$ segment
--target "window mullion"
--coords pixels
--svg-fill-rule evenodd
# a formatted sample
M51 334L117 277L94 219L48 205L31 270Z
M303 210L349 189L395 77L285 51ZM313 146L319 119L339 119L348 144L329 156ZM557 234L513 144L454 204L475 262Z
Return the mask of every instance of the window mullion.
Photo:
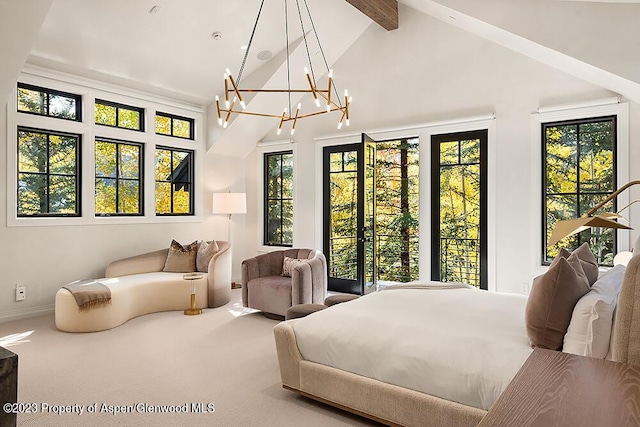
M280 215L280 244L284 244L284 223L283 219L284 215L284 195L283 197L284 184L283 179L284 181L284 155L280 153L280 178L279 193Z
M46 197L47 213L51 213L51 203L50 199L51 195L50 193L51 187L50 159L51 161L50 152L50 139L51 135L47 134L47 140L46 151L47 155L46 159Z
M115 157L116 155L115 164L116 169L115 190L115 205L116 203L115 210L116 214L120 214L120 197L119 193L120 173L120 144L115 142Z
M171 213L175 213L174 202L174 187L173 183L169 182L170 192L170 207ZM173 173L174 169L174 151L170 149L170 175Z

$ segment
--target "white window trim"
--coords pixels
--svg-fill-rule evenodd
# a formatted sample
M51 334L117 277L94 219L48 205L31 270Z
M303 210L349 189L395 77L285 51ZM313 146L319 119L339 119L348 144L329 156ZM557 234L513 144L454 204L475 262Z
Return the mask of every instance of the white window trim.
M542 107L535 113L531 115L531 156L532 184L531 193L534 198L533 204L538 207L533 209L532 220L534 225L531 229L532 255L532 264L534 268L534 276L544 273L549 267L542 264L542 244L541 240L542 230L542 151L542 124L552 122L585 119L607 116L617 116L616 129L617 141L616 148L617 182L619 187L629 181L629 108L628 103L621 103L619 98L608 98L593 101L555 106ZM626 230L618 230L617 252L630 250L630 232ZM625 206L629 201L629 192L624 192L617 197L618 206Z
M299 186L295 184L299 181L298 155L297 144L291 140L283 140L266 143L260 143L257 148L257 156L258 170L256 200L258 208L258 218L257 222L258 226L257 249L259 253L271 252L277 250L289 249L297 247L296 230L304 224L297 224L300 216L295 214L298 210L297 204L300 199L298 196ZM264 198L264 155L285 151L293 151L293 243L291 247L287 246L267 245L264 244L264 217L265 213Z
M41 226L164 223L185 223L202 222L205 216L202 211L202 168L204 153L204 108L185 104L91 80L29 66L20 74L19 82L80 95L82 99L82 122L60 119L17 112L17 84L13 90L7 105L7 226ZM81 194L81 217L17 217L17 130L18 126L77 134L81 135L81 172L79 176L82 183ZM142 143L144 147L144 174L143 178L144 192L144 216L95 216L95 137ZM157 145L193 151L195 172L193 186L194 214L187 216L155 216L155 149ZM94 124L95 98L143 108L145 116L145 131L141 132ZM190 140L155 134L155 117L156 111L192 118L195 124L195 140Z
M431 156L430 143L433 135L479 130L488 130L487 171L487 263L488 291L497 291L497 261L495 240L496 226L496 182L495 178L497 151L495 124L495 113L484 115L433 122L399 128L362 131L375 140L388 140L417 137L419 141L419 183L420 189L419 212L420 233L421 239L419 247L419 272L420 280L430 280L431 270L431 244L430 240L431 216ZM322 161L318 160L316 166L315 234L316 247L322 247L323 237L323 168ZM323 147L361 142L361 133L343 135L332 135L315 138L315 159L323 159Z

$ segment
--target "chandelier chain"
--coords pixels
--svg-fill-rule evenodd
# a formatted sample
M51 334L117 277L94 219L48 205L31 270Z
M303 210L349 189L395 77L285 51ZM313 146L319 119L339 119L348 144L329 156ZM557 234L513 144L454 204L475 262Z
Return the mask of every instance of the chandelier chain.
M325 55L321 45L319 37L316 30L315 25L311 16L307 0L303 0L308 14L315 37L319 47L320 52L327 70L330 69ZM342 103L338 92L334 81L332 84L336 97L339 106L342 107Z
M296 4L302 33L306 51L308 61L311 75L314 86L316 84L316 80L313 65L311 59L309 48L306 35L306 30L304 25L301 11L300 7L299 0L296 0ZM328 72L328 66L327 69Z
M290 57L289 46L289 39L288 16L288 1L284 0L285 10L285 24L286 46L287 82L288 94L288 106L289 116L292 112L291 101L291 90L290 67L290 62L289 55Z
M240 84L244 68L252 45L253 40L258 24L261 15L265 0L262 0L252 32L242 61L241 66L239 70L237 82Z

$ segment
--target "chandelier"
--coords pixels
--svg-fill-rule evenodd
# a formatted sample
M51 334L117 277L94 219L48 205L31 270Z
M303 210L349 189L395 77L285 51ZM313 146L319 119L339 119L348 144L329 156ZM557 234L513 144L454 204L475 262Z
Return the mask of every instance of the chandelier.
M242 74L248 57L250 53L257 27L260 20L265 0L262 0L254 26L236 79L227 67L224 77L224 106L221 106L220 96L216 96L216 103L218 122L225 129L232 114L256 116L279 119L277 132L279 136L285 123L292 122L290 135L294 135L298 120L329 113L336 112L341 114L338 123L338 130L345 124L349 126L349 108L352 99L346 89L342 98L338 93L333 78L333 72L329 67L323 50L306 0L294 0L297 13L298 23L302 33L302 39L308 62L308 67L303 67L308 87L293 89L291 83L289 24L289 17L288 0L284 0L284 15L286 51L287 89L255 89L243 88L241 84ZM264 112L248 111L246 103L246 95L259 93L284 94L285 101L272 102L275 112ZM315 38L328 78L326 84L318 85L310 54L307 36L312 34ZM311 94L314 100L315 106L312 111L302 113L302 104L298 102L295 112L292 108L292 98L293 94L298 95ZM308 23L305 28L303 13L308 17Z

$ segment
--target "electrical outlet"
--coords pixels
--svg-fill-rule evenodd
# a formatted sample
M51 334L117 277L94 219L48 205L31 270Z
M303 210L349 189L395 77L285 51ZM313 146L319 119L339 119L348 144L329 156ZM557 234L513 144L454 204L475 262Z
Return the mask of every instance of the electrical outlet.
M521 293L527 295L528 295L529 291L529 284L525 282L521 284Z
M19 283L17 284L16 285L16 301L22 301L26 299L26 286L20 283Z

